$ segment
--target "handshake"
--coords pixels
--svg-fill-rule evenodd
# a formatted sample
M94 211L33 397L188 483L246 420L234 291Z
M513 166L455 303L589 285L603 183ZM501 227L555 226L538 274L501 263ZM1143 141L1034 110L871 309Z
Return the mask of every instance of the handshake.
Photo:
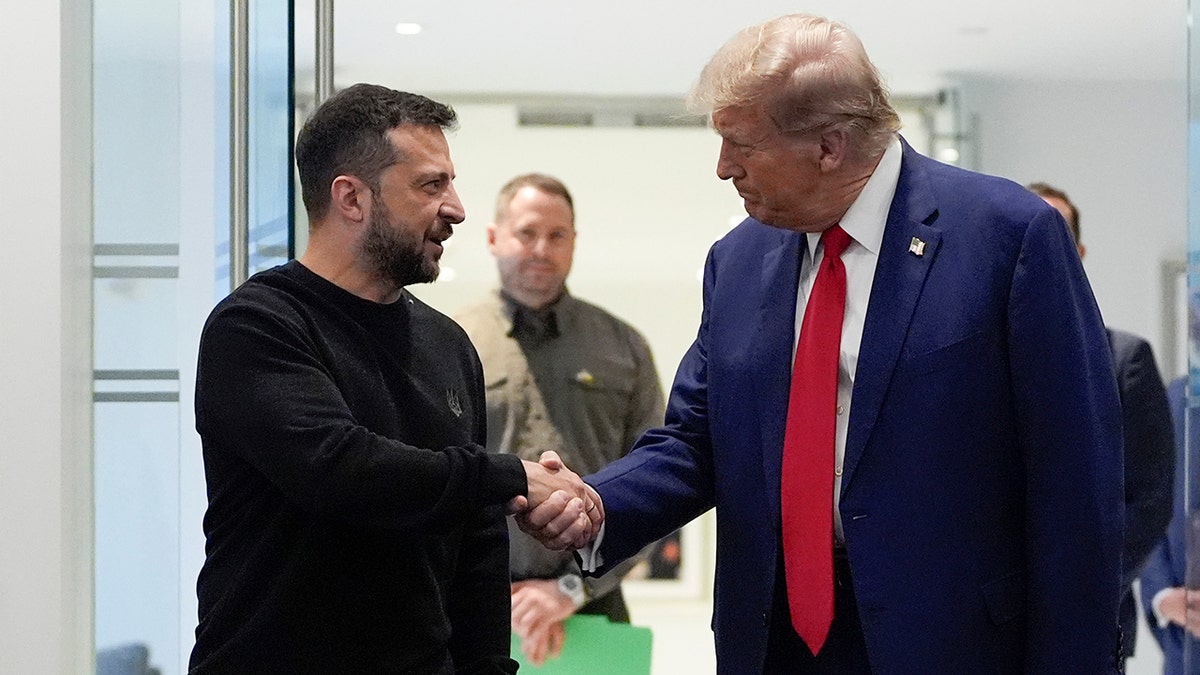
M603 522L604 512L600 496L576 474L567 468L555 452L549 451L542 454L538 462L523 460L527 481L527 495L518 496L509 501L507 507L509 514L514 516L521 530L537 539L549 550L565 550L582 548L595 539Z

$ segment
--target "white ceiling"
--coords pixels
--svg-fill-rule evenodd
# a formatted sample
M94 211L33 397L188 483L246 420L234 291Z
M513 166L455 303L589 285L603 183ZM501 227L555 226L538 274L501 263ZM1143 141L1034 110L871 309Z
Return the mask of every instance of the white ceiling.
M337 86L369 80L402 89L433 94L509 95L516 94L645 96L682 96L712 53L737 29L792 11L808 11L841 20L858 33L895 93L924 93L963 76L1045 80L1181 80L1185 77L1187 0L840 0L812 0L804 4L774 0L726 0L702 9L699 3L676 0L602 0L585 3L566 0L450 0L416 3L387 0L335 0L335 65ZM296 2L297 74L311 78L314 22L313 0ZM396 22L420 23L424 30L417 36L396 35Z

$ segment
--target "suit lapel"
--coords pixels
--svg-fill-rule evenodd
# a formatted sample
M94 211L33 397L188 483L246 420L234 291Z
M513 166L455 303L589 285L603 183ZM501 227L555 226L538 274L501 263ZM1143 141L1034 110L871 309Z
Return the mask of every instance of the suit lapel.
M758 409L762 434L762 458L767 491L772 513L779 517L782 453L790 385L792 351L794 344L796 293L804 244L804 235L779 230L780 244L764 256L760 279L760 304L758 310L758 325L752 362L754 370L758 404L748 404Z
M921 163L926 161L905 143L900 177L884 231L861 340L843 465L842 494L846 494L852 482L855 469L863 453L886 396L894 370L927 275L935 261L940 242L941 231L928 225L937 217L937 206ZM909 249L915 245L920 249L920 254Z

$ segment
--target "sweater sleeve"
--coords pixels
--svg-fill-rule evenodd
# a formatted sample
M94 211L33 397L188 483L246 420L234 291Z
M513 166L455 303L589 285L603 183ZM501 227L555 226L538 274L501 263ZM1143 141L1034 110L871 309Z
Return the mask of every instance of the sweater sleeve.
M437 532L459 527L484 506L501 504L526 490L524 471L518 458L492 455L475 443L439 448L421 448L373 433L356 420L302 319L250 303L227 303L213 312L201 340L196 397L197 428L204 439L206 453L221 452L249 464L275 485L294 506L324 518L367 528Z
M502 507L494 506L482 510L466 530L455 579L450 589L447 611L452 625L450 649L457 673L508 673L516 671L516 663L509 658L511 593L508 566L507 526Z

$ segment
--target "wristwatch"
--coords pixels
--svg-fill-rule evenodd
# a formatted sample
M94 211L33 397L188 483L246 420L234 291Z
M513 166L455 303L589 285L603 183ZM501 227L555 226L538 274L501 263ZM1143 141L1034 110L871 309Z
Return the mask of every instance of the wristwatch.
M576 609L582 606L586 600L586 594L580 574L568 573L558 577L557 586L559 591L571 599Z

